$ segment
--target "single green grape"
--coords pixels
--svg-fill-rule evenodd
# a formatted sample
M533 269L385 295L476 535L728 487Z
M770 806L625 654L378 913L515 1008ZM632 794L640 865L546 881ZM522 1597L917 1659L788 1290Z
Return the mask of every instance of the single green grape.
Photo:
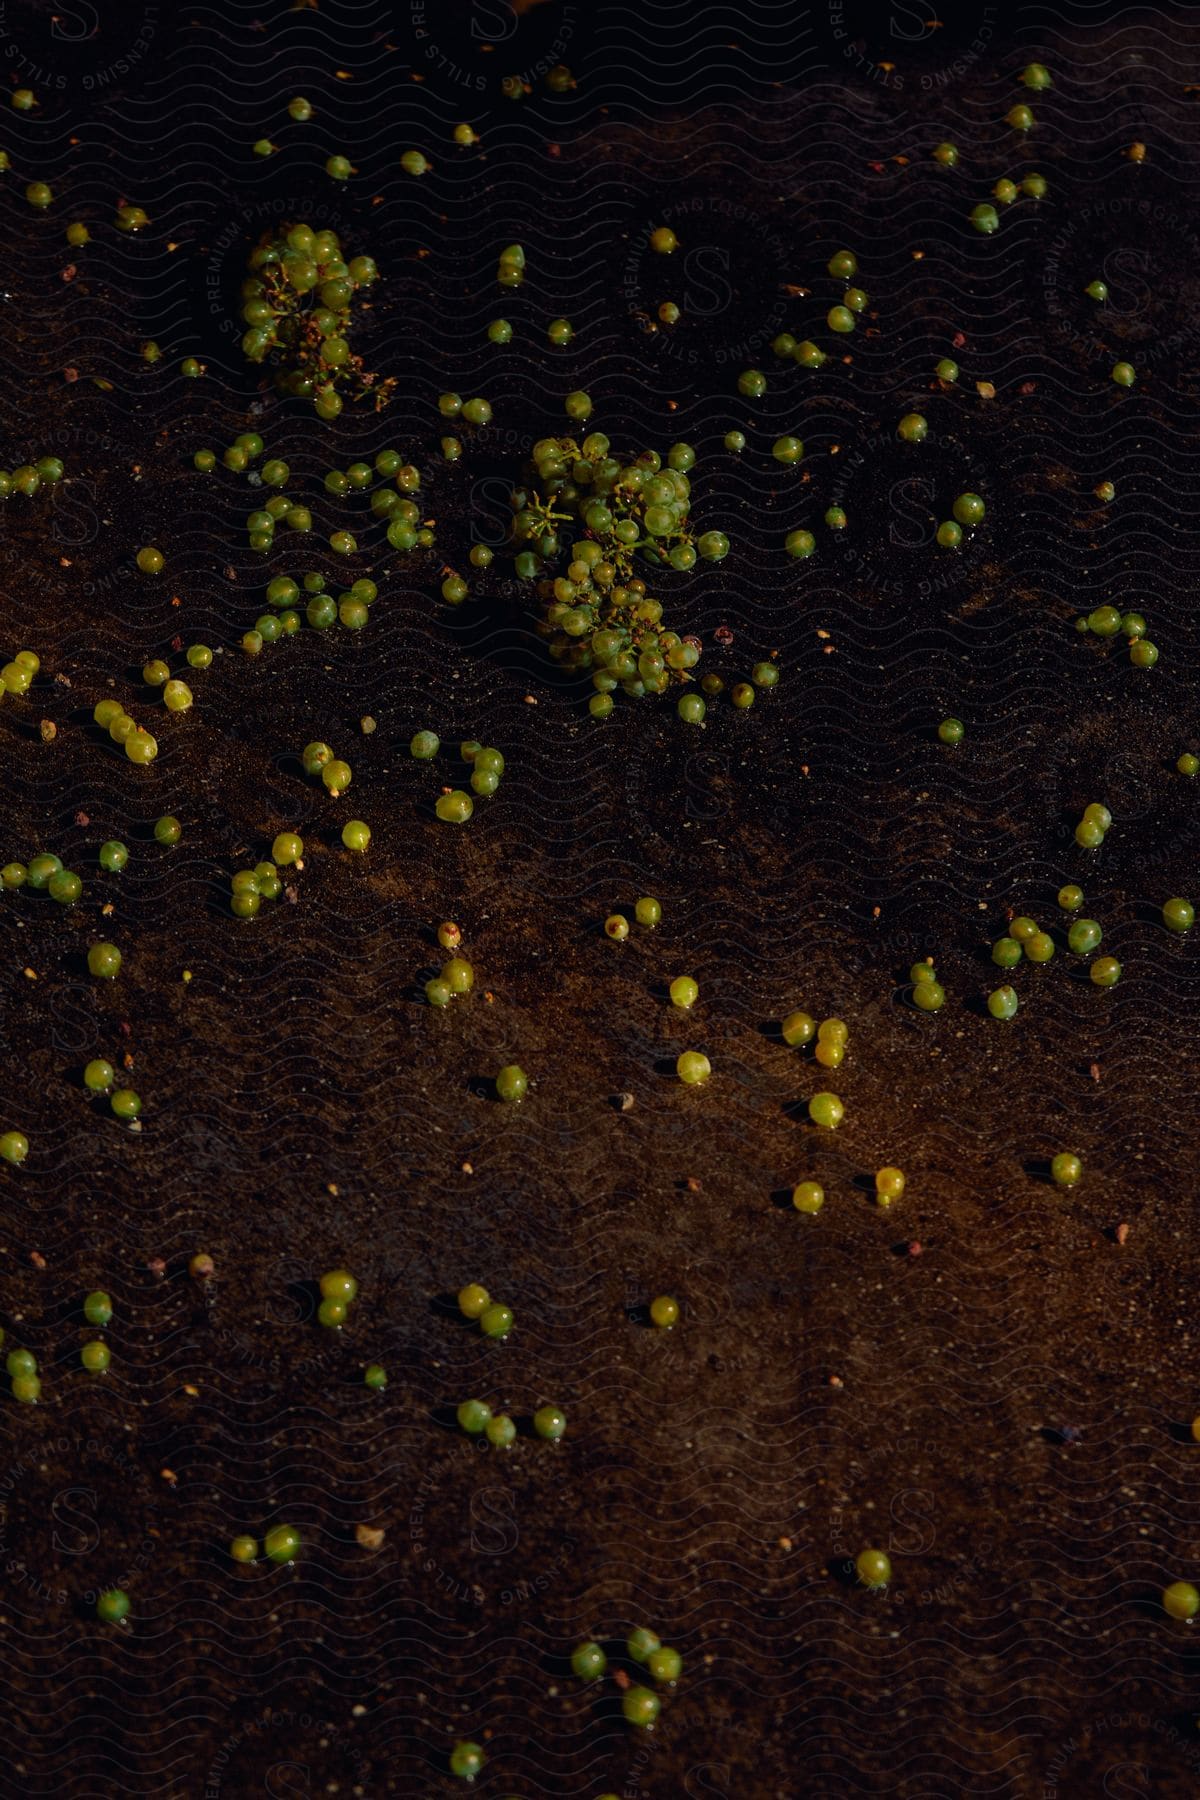
M334 1299L350 1304L358 1297L359 1285L357 1279L347 1269L339 1267L322 1274L319 1281L319 1290L323 1298Z
M1105 956L1096 959L1089 968L1089 977L1096 986L1111 987L1119 981L1122 971L1119 961L1113 956Z
M631 1686L624 1691L622 1702L623 1715L628 1723L648 1729L653 1727L661 1709L661 1702L658 1696L649 1689L639 1686Z
M112 1624L120 1624L127 1618L131 1605L130 1598L124 1590L117 1588L102 1591L97 1601L96 1611L99 1618L104 1622Z
M934 979L916 984L913 989L913 1002L919 1009L928 1012L934 1012L940 1010L944 1004L945 996L943 986Z
M229 1550L230 1556L235 1562L245 1565L254 1563L257 1559L259 1551L259 1543L255 1538L249 1535L240 1535L233 1538L230 1543Z
M821 1184L811 1179L806 1179L795 1185L792 1195L792 1205L798 1212L814 1215L820 1211L825 1202L825 1192Z
M291 1564L300 1550L301 1544L301 1534L295 1527L285 1524L280 1524L273 1527L267 1532L263 1541L263 1546L268 1559L278 1564Z
M816 1037L817 1027L816 1021L806 1011L792 1011L781 1021L781 1035L790 1047L804 1047Z
M672 1004L682 1009L688 1009L695 1003L699 992L698 983L691 976L679 976L672 980L669 991Z
M489 1338L501 1340L507 1337L513 1326L514 1318L511 1308L496 1302L491 1302L485 1308L478 1319L482 1333Z
M700 1085L707 1081L711 1073L711 1065L707 1056L700 1052L692 1051L684 1051L677 1059L676 1068L679 1079L686 1085Z
M1007 985L998 988L989 994L987 1002L989 1014L997 1020L1008 1020L1015 1016L1018 1009L1018 996L1015 989Z
M472 796L459 788L446 794L440 795L435 804L436 817L443 822L463 823L470 819L474 809Z
M1195 912L1193 904L1183 897L1174 897L1166 901L1161 909L1164 923L1169 930L1178 933L1183 933L1189 930L1195 922Z
M1200 1591L1192 1584L1181 1580L1169 1585L1162 1593L1162 1605L1169 1616L1180 1621L1190 1621L1200 1609Z
M484 1768L485 1756L482 1747L476 1742L465 1740L457 1740L450 1754L449 1763L450 1773L471 1783Z
M27 865L26 884L32 892L46 889L51 878L63 869L62 860L52 853L42 852L32 857Z
M373 1391L381 1391L387 1387L387 1377L385 1369L379 1364L373 1363L367 1366L364 1372L364 1384Z
M1023 947L1025 956L1035 964L1045 963L1052 959L1056 948L1053 940L1048 933L1038 930L1026 940Z
M1102 931L1098 921L1086 918L1074 920L1068 932L1068 946L1075 955L1087 955L1098 946L1102 937ZM1079 902L1082 903L1082 893Z
M1061 910L1068 912L1076 911L1083 905L1085 896L1082 888L1075 884L1065 884L1059 891L1057 897L1057 903Z
M956 745L962 742L965 735L965 728L961 720L951 717L947 717L941 721L937 729L937 734L941 742L948 745Z
M828 1129L837 1129L844 1117L844 1106L839 1097L831 1092L821 1091L812 1096L808 1105L809 1116L813 1123Z
M565 1434L567 1423L565 1415L560 1408L551 1403L538 1408L533 1417L533 1424L536 1435L548 1441L558 1441Z
M650 1304L649 1312L652 1323L658 1328L666 1330L673 1328L680 1316L679 1303L671 1296L662 1295L656 1297Z
M646 1665L652 1677L659 1683L672 1686L677 1682L682 1670L682 1656L676 1649L667 1646L663 1646L651 1653L646 1660Z
M1083 1163L1077 1154L1066 1152L1058 1152L1051 1161L1051 1176L1057 1186L1070 1187L1078 1184L1083 1172Z
M28 1140L24 1133L16 1130L9 1130L0 1135L0 1158L17 1167L25 1161L29 1147Z
M607 1668L607 1657L600 1644L594 1641L589 1641L581 1644L572 1652L570 1660L572 1672L579 1678L585 1680L597 1679L604 1674Z
M108 1346L101 1341L95 1340L84 1344L79 1352L82 1366L91 1373L105 1373L110 1366L111 1354Z
M482 1433L492 1415L491 1408L485 1403L477 1399L469 1399L460 1403L456 1410L456 1419L461 1429L471 1435L478 1435Z
M113 1304L110 1296L102 1290L94 1290L85 1297L83 1304L83 1314L88 1323L98 1327L104 1327L110 1323L113 1313Z
M68 870L62 869L55 872L50 878L47 884L47 890L51 898L60 904L67 905L75 903L80 898L82 891L82 882L79 876Z
M520 1103L524 1098L528 1089L528 1077L519 1065L511 1064L501 1068L496 1077L496 1091L501 1100L512 1103Z
M484 1429L484 1434L491 1445L496 1448L505 1449L510 1447L517 1437L517 1426L509 1414L498 1414L489 1419Z
M645 896L637 900L635 906L635 917L638 923L649 928L654 928L660 923L662 916L662 909L661 904L655 897Z
M886 1553L877 1549L870 1548L860 1551L855 1560L855 1568L860 1583L872 1590L880 1589L886 1586L891 1579L892 1571L890 1560Z
M122 963L122 955L118 948L109 942L101 941L93 944L89 949L87 960L90 973L95 977L114 980L119 973Z

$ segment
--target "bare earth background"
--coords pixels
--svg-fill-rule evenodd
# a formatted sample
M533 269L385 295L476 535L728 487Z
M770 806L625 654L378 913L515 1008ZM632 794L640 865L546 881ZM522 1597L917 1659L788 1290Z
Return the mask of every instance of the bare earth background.
M1173 764L1200 741L1197 695L1200 14L1066 4L971 8L627 5L239 4L57 9L10 0L0 11L2 68L41 105L0 117L6 238L0 367L6 466L57 451L69 480L0 516L0 650L42 656L34 692L3 704L3 861L51 848L85 877L81 905L3 895L4 1127L28 1132L29 1161L0 1178L0 1320L42 1362L43 1403L0 1402L0 1674L7 1716L4 1792L26 1795L450 1795L453 1739L485 1743L484 1796L666 1797L1194 1795L1200 1782L1196 1647L1157 1594L1200 1568L1194 1356L1197 946L1163 931L1161 901L1197 891L1198 789ZM701 733L649 698L598 724L545 662L502 564L457 614L437 598L443 566L502 533L504 483L579 386L616 446L696 445L695 517L734 540L725 564L660 584L669 616L730 680L777 651L782 680L747 716L713 703ZM383 416L349 408L334 428L258 392L228 322L247 248L275 220L327 222L382 267L363 349L400 387ZM419 463L438 552L401 564L367 531L352 570L380 581L369 626L240 654L268 573L336 565L323 540L347 519L320 476L391 444ZM990 945L1014 910L1051 924L1064 880L1080 879L1125 978L1102 993L1068 951L1016 975L1022 1011L1006 1026L986 1016ZM253 426L291 466L318 530L262 559L244 549L245 480L193 472L192 453ZM641 1623L683 1651L686 1668L652 1735L625 1726L612 1680L587 1691L564 1662L581 1637L619 1640ZM829 343L830 253L855 249L871 315L818 374L772 357L779 330ZM482 1453L446 1421L474 1393L525 1417L547 1399L567 1410L566 1440ZM295 902L232 919L227 879L292 826L310 845ZM502 748L509 773L464 830L431 815L468 735ZM188 715L168 719L138 672L176 639L221 647ZM439 919L458 920L480 987L439 1017L420 999ZM850 1023L850 1053L834 1082L779 1040L774 1021L798 1005ZM1162 657L1149 673L1072 624L1107 600L1145 612ZM135 1136L84 1094L82 1064L128 1053L146 1112ZM496 420L447 468L435 398L446 387L491 399ZM304 1533L295 1570L233 1566L227 1541L284 1519ZM110 694L159 734L158 761L139 771L89 721ZM997 178L1038 169L1051 186L981 238L966 219ZM116 1302L107 1378L79 1369L82 1294L102 1285ZM446 1300L475 1278L516 1310L510 1341L486 1344ZM351 1326L336 1339L313 1319L314 1279L343 1262L362 1283ZM353 789L336 804L301 774L297 752L316 737L353 763ZM930 537L964 487L986 496L988 520L957 556ZM612 945L600 922L647 892L662 898L663 926ZM904 972L934 954L949 1000L935 1018L907 1004ZM873 1596L846 1569L865 1544L890 1551L894 1582ZM1094 799L1115 815L1102 851L1077 851L1072 827ZM519 1059L533 1083L519 1110L494 1102L489 1077ZM836 1136L807 1124L807 1098L828 1083L847 1104ZM125 952L118 983L91 982L83 956L99 935ZM869 1179L887 1161L909 1176L901 1206L875 1209ZM127 1628L99 1625L94 1594L118 1581L132 1596ZM495 286L497 251L516 238L529 256L522 290ZM681 1048L707 1049L714 1078L693 1092L671 1073ZM791 1210L791 1185L814 1174L828 1190L819 1219ZM691 1016L663 1004L662 984L688 971L702 991ZM681 1325L657 1335L642 1310L661 1291L679 1297ZM932 428L919 450L895 443L895 419L916 405ZM1087 1166L1066 1198L1046 1174L1062 1147ZM95 850L110 835L131 845L123 876L100 875ZM1014 77L1034 57L1053 67L1054 90L1027 96ZM112 229L119 199L147 207L147 233ZM340 848L348 816L373 827L365 859ZM423 725L447 746L432 767L407 755ZM798 471L770 459L785 429L808 447ZM819 534L810 563L782 554L794 525ZM539 72L563 59L579 86L555 98ZM1027 142L1002 117L1026 97L1038 118ZM131 556L152 541L168 568L148 581ZM736 393L747 365L769 376L763 402ZM21 199L35 177L58 196L44 216ZM152 841L163 812L184 821L177 849ZM945 713L967 723L960 749L935 741ZM673 259L646 250L660 223L681 238ZM963 380L934 391L933 365L952 353ZM360 169L346 186L322 173L331 151ZM647 329L665 298L684 312L674 331ZM435 164L420 182L398 167L410 146ZM576 324L569 351L546 344L555 315ZM1108 379L1118 355L1140 371L1129 394ZM186 1274L197 1249L217 1263L204 1289ZM495 315L514 321L509 350L485 340ZM498 78L520 71L533 92L510 103Z

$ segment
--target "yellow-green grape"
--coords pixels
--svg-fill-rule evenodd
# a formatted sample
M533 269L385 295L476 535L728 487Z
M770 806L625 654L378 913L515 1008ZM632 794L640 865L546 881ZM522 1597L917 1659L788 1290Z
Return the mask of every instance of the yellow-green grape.
M627 1722L646 1729L652 1728L656 1721L661 1708L661 1702L658 1696L649 1689L639 1686L631 1686L623 1692L622 1711Z
M845 1110L843 1104L838 1096L828 1091L821 1091L811 1097L808 1107L810 1119L819 1126L829 1129L836 1129L843 1120Z
M662 915L661 903L655 898L647 896L637 899L635 907L635 917L638 923L649 928L654 928L660 923Z
M349 764L342 759L334 758L324 764L321 770L322 782L331 795L336 798L351 784L352 772Z
M892 1570L890 1560L886 1553L877 1549L869 1548L861 1551L856 1558L855 1566L859 1582L871 1589L878 1589L887 1585L891 1578Z
M1083 905L1085 896L1082 888L1075 884L1066 884L1058 891L1057 902L1061 910L1069 912L1076 911Z
M877 1201L883 1207L887 1207L903 1195L906 1183L905 1175L898 1167L886 1166L876 1172L875 1180Z
M300 866L304 848L303 838L293 832L280 832L273 840L271 851L271 860L281 867L290 866Z
M811 1179L800 1181L793 1189L792 1204L797 1211L808 1214L815 1214L821 1210L825 1200L825 1193L821 1184Z
M1070 1187L1078 1184L1083 1172L1083 1162L1077 1154L1066 1152L1060 1152L1053 1157L1051 1164L1051 1175L1057 1186Z
M662 1646L647 1657L646 1665L653 1678L661 1684L675 1686L682 1669L682 1655L670 1646Z
M945 1000L944 990L937 980L924 980L914 986L912 997L915 1005L921 1010L928 1012L934 1012L941 1009Z
M685 1085L699 1085L707 1081L711 1073L711 1065L707 1056L702 1053L693 1051L685 1051L678 1056L676 1067L679 1078Z
M255 1563L259 1552L259 1543L254 1537L247 1535L239 1535L232 1539L229 1548L231 1558L236 1562L243 1565Z
M512 1328L514 1316L510 1308L498 1302L491 1302L480 1315L479 1322L482 1334L489 1338L501 1340L505 1339Z
M1169 1616L1179 1621L1190 1621L1200 1609L1200 1591L1192 1584L1181 1580L1169 1585L1162 1593L1162 1605Z
M141 727L137 727L125 738L124 745L127 758L137 765L146 765L156 757L158 748L156 739Z
M680 976L671 981L669 992L672 1004L681 1009L689 1009L696 1001L699 991L697 982L691 976Z
M460 995L469 992L474 984L474 968L465 958L456 956L448 960L443 966L440 972L440 978L450 989L452 993Z
M284 1524L271 1527L264 1539L264 1548L269 1559L275 1563L292 1564L301 1547L301 1537L297 1528Z
M1183 897L1176 897L1167 900L1162 907L1162 917L1167 928L1176 933L1183 933L1190 930L1195 920L1195 912L1193 904Z
M680 1315L679 1303L671 1296L658 1296L652 1302L649 1309L651 1319L654 1325L661 1329L671 1329L677 1322Z
M458 1308L465 1318L476 1320L480 1318L490 1302L490 1296L487 1289L478 1283L469 1283L459 1290L457 1297Z
M344 847L357 852L365 852L370 842L371 836L370 828L365 822L358 820L350 820L343 826L341 836Z
M477 1399L469 1399L460 1403L456 1410L456 1418L461 1429L471 1435L481 1435L491 1414L491 1409L488 1404Z
M496 1077L496 1088L499 1098L509 1103L520 1103L524 1098L528 1089L528 1077L519 1065L513 1064L502 1067Z
M0 1157L16 1167L25 1161L29 1147L28 1140L24 1133L16 1130L11 1130L0 1135Z
M781 1022L781 1035L790 1047L804 1047L812 1041L817 1031L816 1021L808 1014L800 1009L789 1013Z
M435 805L435 811L438 819L444 822L464 823L471 817L474 809L474 802L471 795L462 790L453 790L446 794L440 795Z
M604 926L605 934L610 940L618 942L624 941L629 935L629 923L627 918L621 914L613 913L606 918Z

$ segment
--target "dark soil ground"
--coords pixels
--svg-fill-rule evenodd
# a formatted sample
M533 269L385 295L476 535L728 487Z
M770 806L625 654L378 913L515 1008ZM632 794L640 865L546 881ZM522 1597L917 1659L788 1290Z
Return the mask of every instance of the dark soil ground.
M1182 13L975 7L932 29L913 8L669 7L343 5L173 8L130 2L91 36L66 9L4 8L5 71L41 105L1 119L7 247L0 376L8 467L55 450L69 479L0 515L0 651L37 650L42 676L0 711L6 783L0 862L52 849L85 878L79 906L8 892L0 905L6 1127L28 1133L29 1160L0 1179L0 1320L42 1363L42 1403L2 1402L0 1664L13 1795L450 1795L453 1740L485 1744L480 1794L635 1800L1194 1794L1200 1784L1196 1645L1158 1604L1165 1583L1200 1572L1194 1463L1198 948L1162 928L1162 900L1197 893L1200 787L1174 766L1200 739L1197 674L1200 27ZM696 445L695 518L734 541L725 563L658 583L668 615L730 681L771 653L783 673L748 715L715 701L700 732L663 700L623 701L604 725L546 661L503 555L456 613L437 594L473 539L500 542L506 486L578 386L621 448ZM384 272L360 341L399 393L383 415L351 407L333 427L257 388L229 324L248 246L275 220L328 222ZM322 473L393 444L421 466L437 552L401 560L364 524L353 570L380 583L369 625L241 654L269 573L338 565L324 539L354 511L324 495ZM251 427L289 462L318 530L262 559L245 548L245 478L195 473L191 455ZM616 1679L585 1688L565 1660L584 1636L618 1645L645 1623L686 1659L652 1734L624 1725ZM288 827L309 845L294 893L246 923L229 915L228 879ZM1052 963L1017 970L1017 1018L989 1019L990 945L1015 912L1033 914L1059 941ZM504 750L504 783L461 830L432 816L467 736ZM1055 893L1078 879L1124 978L1103 992L1067 948ZM138 671L199 639L220 649L187 714L169 719ZM783 1044L776 1021L796 1005L849 1022L850 1050L835 1078ZM478 988L440 1016L421 999L442 918L460 922ZM1104 601L1145 612L1161 660L1147 672L1073 622ZM438 454L440 391L487 395L496 414L453 469ZM832 340L828 257L853 246L871 307L852 339ZM134 1134L82 1089L83 1064L124 1058L145 1110ZM159 735L158 760L136 770L90 719L110 694ZM228 1540L286 1520L304 1534L294 1569L233 1565ZM966 216L998 178L1038 169L1051 185L981 237ZM452 1422L467 1395L514 1412L523 1434L510 1453L478 1449ZM516 1311L509 1341L486 1343L452 1303L476 1279ZM78 1367L86 1291L113 1294L108 1376ZM362 1289L344 1333L316 1325L315 1279L345 1263ZM354 765L344 801L304 778L297 752L320 737ZM988 519L956 555L931 540L963 488L985 495ZM601 921L652 893L664 923L613 945ZM948 995L936 1017L913 1009L905 974L932 955ZM834 352L816 373L771 354L782 329ZM1079 851L1072 829L1092 800L1115 816L1101 851ZM893 1559L884 1593L856 1585L852 1558L873 1544ZM808 1097L831 1084L847 1106L836 1135L807 1123ZM86 946L103 935L125 953L116 984L87 976ZM490 1078L518 1060L533 1084L519 1109L496 1102ZM902 1166L909 1190L889 1213L870 1197L879 1165ZM126 1627L100 1626L94 1597L116 1583L132 1598ZM673 1060L691 1046L713 1059L707 1088L682 1087ZM498 249L526 245L525 287L495 286ZM819 1218L794 1212L791 1186L811 1174L829 1196ZM570 1420L557 1447L527 1431L546 1400ZM1034 56L1054 68L1054 90L1027 96L1014 76ZM894 421L915 406L931 421L924 446L898 445ZM1069 1195L1047 1173L1064 1147L1086 1164ZM112 229L118 199L147 207L144 235ZM663 1001L681 971L701 984L690 1015ZM579 86L548 95L538 69L562 58ZM373 827L366 858L340 847L348 816ZM130 844L124 875L97 871L106 837ZM645 1318L663 1291L683 1309L668 1335ZM809 454L782 470L769 445L790 429ZM782 554L794 525L818 533L810 562ZM428 725L446 746L432 766L406 747ZM1002 117L1028 96L1038 124L1026 141ZM682 250L654 257L646 233L666 221ZM33 177L56 189L44 216L21 199ZM155 580L131 562L146 542L168 557ZM767 372L763 401L736 392L747 365ZM322 173L332 151L360 169L344 187ZM397 161L415 145L435 164L418 182ZM184 822L178 848L152 840L165 812ZM578 331L565 352L544 338L557 314ZM936 741L945 714L967 724L960 748ZM510 103L498 80L521 70L533 91ZM486 342L495 315L515 324L509 350ZM1120 355L1140 374L1129 393L1108 378Z

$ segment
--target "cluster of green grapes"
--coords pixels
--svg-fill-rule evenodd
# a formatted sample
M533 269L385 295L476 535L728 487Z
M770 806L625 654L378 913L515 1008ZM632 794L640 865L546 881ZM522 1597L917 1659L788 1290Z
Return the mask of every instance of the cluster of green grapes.
M540 631L549 639L550 655L569 668L593 674L592 713L602 717L612 708L611 693L619 687L630 696L664 692L672 680L688 681L701 652L700 640L661 630L662 605L633 573L635 555L651 566L687 572L701 559L718 562L729 552L729 538L715 529L694 537L689 523L690 481L695 452L689 444L673 445L665 459L651 450L625 461L612 453L608 437L596 431L578 443L572 438L545 438L534 444L532 480L511 493L516 574L534 583L544 609ZM563 573L552 573L569 551L569 559Z
M365 369L362 359L350 348L351 306L356 294L379 278L374 259L363 254L346 261L338 235L328 228L316 229L301 220L266 235L249 257L249 274L242 284L243 352L252 363L273 362L278 387L284 394L312 399L316 414L327 421L337 418L343 407L342 386L356 399L371 395L378 410L388 401L395 386L394 379L381 380Z

